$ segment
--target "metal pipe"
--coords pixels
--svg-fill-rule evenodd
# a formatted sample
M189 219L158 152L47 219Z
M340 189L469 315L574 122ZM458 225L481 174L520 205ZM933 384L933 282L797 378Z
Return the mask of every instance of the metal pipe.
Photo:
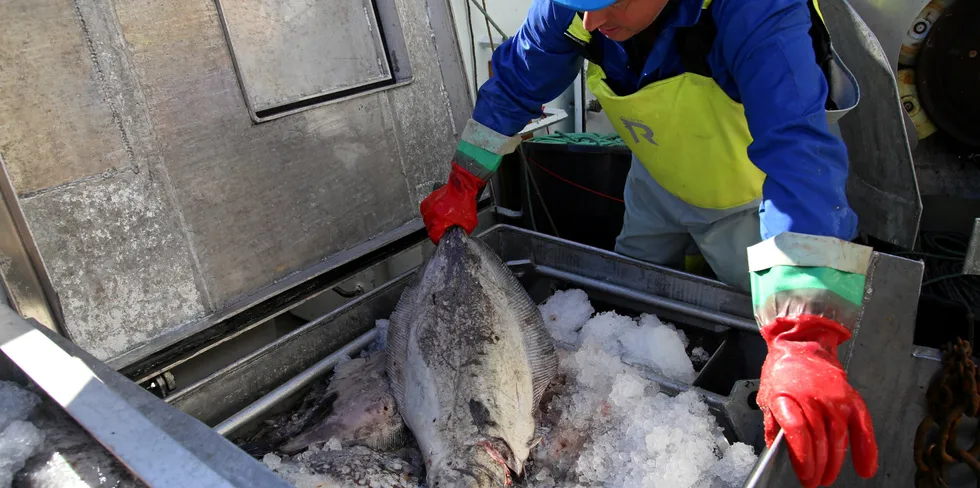
M227 437L245 424L257 418L274 407L283 400L296 393L324 374L330 372L340 361L342 357L354 354L371 344L376 339L377 329L372 329L284 383L214 427L215 432Z
M152 379L159 376L204 354L268 323L278 317L292 310L294 306L290 306L287 308L282 308L256 320L250 324L236 331L221 337L212 342L203 345L174 360L164 363L159 366L149 370L136 378L134 382L138 384L143 384ZM304 299L295 304L295 306L308 302Z
M505 41L509 38L490 16L485 9L482 8L476 0L469 0L481 13L485 18L497 31Z
M579 133L584 132L585 105L584 100L584 92L582 82L583 76L581 68L573 84L573 110L575 119L574 120L574 132Z
M472 90L472 99L475 103L479 90L476 50L476 42L475 35L472 24L473 20L472 13L472 9L469 1L465 0L464 1L465 12L467 24L467 31L469 39L471 62Z
M697 386L680 381L674 379L658 373L643 364L626 363L641 371L646 379L656 384L662 389L675 394L679 394L689 391L693 391L702 397L707 405L719 409L723 409L728 400L727 396L712 392Z
M758 486L766 486L773 469L789 462L787 447L785 439L784 431L780 429L770 447L764 450L759 459L742 488L755 488Z
M754 320L706 309L664 297L640 292L621 286L559 270L548 266L536 266L535 270L542 275L580 286L585 287L612 294L641 303L658 307L671 311L681 313L746 332L758 333L758 327Z

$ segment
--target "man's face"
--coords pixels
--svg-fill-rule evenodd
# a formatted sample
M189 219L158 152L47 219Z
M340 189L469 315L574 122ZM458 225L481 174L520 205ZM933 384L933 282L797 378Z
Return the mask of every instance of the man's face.
M603 35L612 40L621 42L629 39L652 24L669 0L618 0L613 5L597 11L586 12L583 18L585 29L591 31L598 29Z

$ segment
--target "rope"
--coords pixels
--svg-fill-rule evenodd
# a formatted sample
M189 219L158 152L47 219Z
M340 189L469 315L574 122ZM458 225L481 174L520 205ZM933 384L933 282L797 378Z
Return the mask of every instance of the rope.
M464 2L466 19L467 23L469 38L471 61L471 72L473 87L473 97L475 98L479 91L479 85L477 65L475 34L472 23L473 23L472 8L469 2Z
M946 232L921 232L920 237L922 244L922 250L896 253L897 255L920 259L924 262L925 270L921 290L921 296L937 299L942 301L960 303L966 308L966 317L967 321L965 338L972 347L975 343L974 328L975 311L980 310L980 276L964 275L962 271L969 242L969 236L960 233Z
M474 0L470 0L474 7L481 12L481 13L485 18L487 22L489 22L505 41L509 38L506 34L493 19L487 12L488 11L484 8Z
M925 265L925 274L922 286L922 295L963 303L971 312L980 309L980 276L963 275L962 270L969 242L969 236L961 233L947 232L921 232L922 250L896 253L898 255L922 259Z
M530 196L530 187L533 185L535 193L538 197L547 218L554 232L555 236L561 238L558 230L552 218L545 201L530 169L527 158L523 150L523 145L519 145L518 149L525 172L525 184L527 188L529 211L535 231L539 230L534 220L533 207Z
M625 203L623 199L620 199L592 189L569 180L549 170L538 163L532 158L528 157L527 160L539 169L561 181L572 186L610 200L612 200L621 203Z
M548 220L556 236L560 237L544 200L530 170L529 162L546 173L570 185L618 202L624 202L622 200L585 187L570 181L548 170L526 156L523 150L523 143L517 147L524 167L525 177L525 188L532 228L537 232L538 228L531 203L532 195L531 190L532 185ZM625 143L617 134L603 135L595 133L564 133L555 131L555 133L529 139L529 141L550 144L560 144L567 145L572 144L602 147L625 147Z
M491 48L491 52L495 51L495 47L490 24L490 17L487 13L484 16L489 41ZM486 12L487 8L486 4L486 0L482 0L482 12Z
M621 137L617 134L579 133L565 133L556 131L552 134L531 138L530 142L553 144L570 144L591 146L606 147L626 146Z

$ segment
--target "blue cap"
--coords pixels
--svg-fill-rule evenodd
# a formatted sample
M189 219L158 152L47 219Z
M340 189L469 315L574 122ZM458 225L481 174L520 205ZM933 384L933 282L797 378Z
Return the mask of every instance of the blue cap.
M591 11L603 9L613 4L617 0L551 0L557 4L578 11Z

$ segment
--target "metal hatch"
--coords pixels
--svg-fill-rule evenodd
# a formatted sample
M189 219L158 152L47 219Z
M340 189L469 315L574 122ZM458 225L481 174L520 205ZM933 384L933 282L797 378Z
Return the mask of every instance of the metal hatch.
M262 121L392 85L410 81L409 66L395 65L391 60L403 57L405 46L394 4L391 0L348 2L309 2L305 0L242 2L216 0L222 23L246 101L253 119Z
M123 0L80 0L68 6L53 0L0 2L0 48L19 69L0 71L0 153L18 204L10 221L22 221L37 249L35 283L50 281L57 296L32 302L59 304L66 337L116 370L133 367L157 352L173 350L176 344L201 344L244 327L235 315L258 304L296 298L321 274L358 258L379 256L400 239L421 237L417 206L436 182L444 181L451 152L472 107L448 3L435 0L380 0L358 4L366 44L387 57L376 77L332 79L320 93L331 95L388 77L389 84L318 105L276 114L276 120L260 123L244 97L234 62L245 46L232 28L236 56L227 40L220 13L239 18L213 1L140 3ZM281 101L295 101L313 85L293 85ZM310 37L331 25L313 22L302 32ZM302 73L316 78L324 73L306 68Z

